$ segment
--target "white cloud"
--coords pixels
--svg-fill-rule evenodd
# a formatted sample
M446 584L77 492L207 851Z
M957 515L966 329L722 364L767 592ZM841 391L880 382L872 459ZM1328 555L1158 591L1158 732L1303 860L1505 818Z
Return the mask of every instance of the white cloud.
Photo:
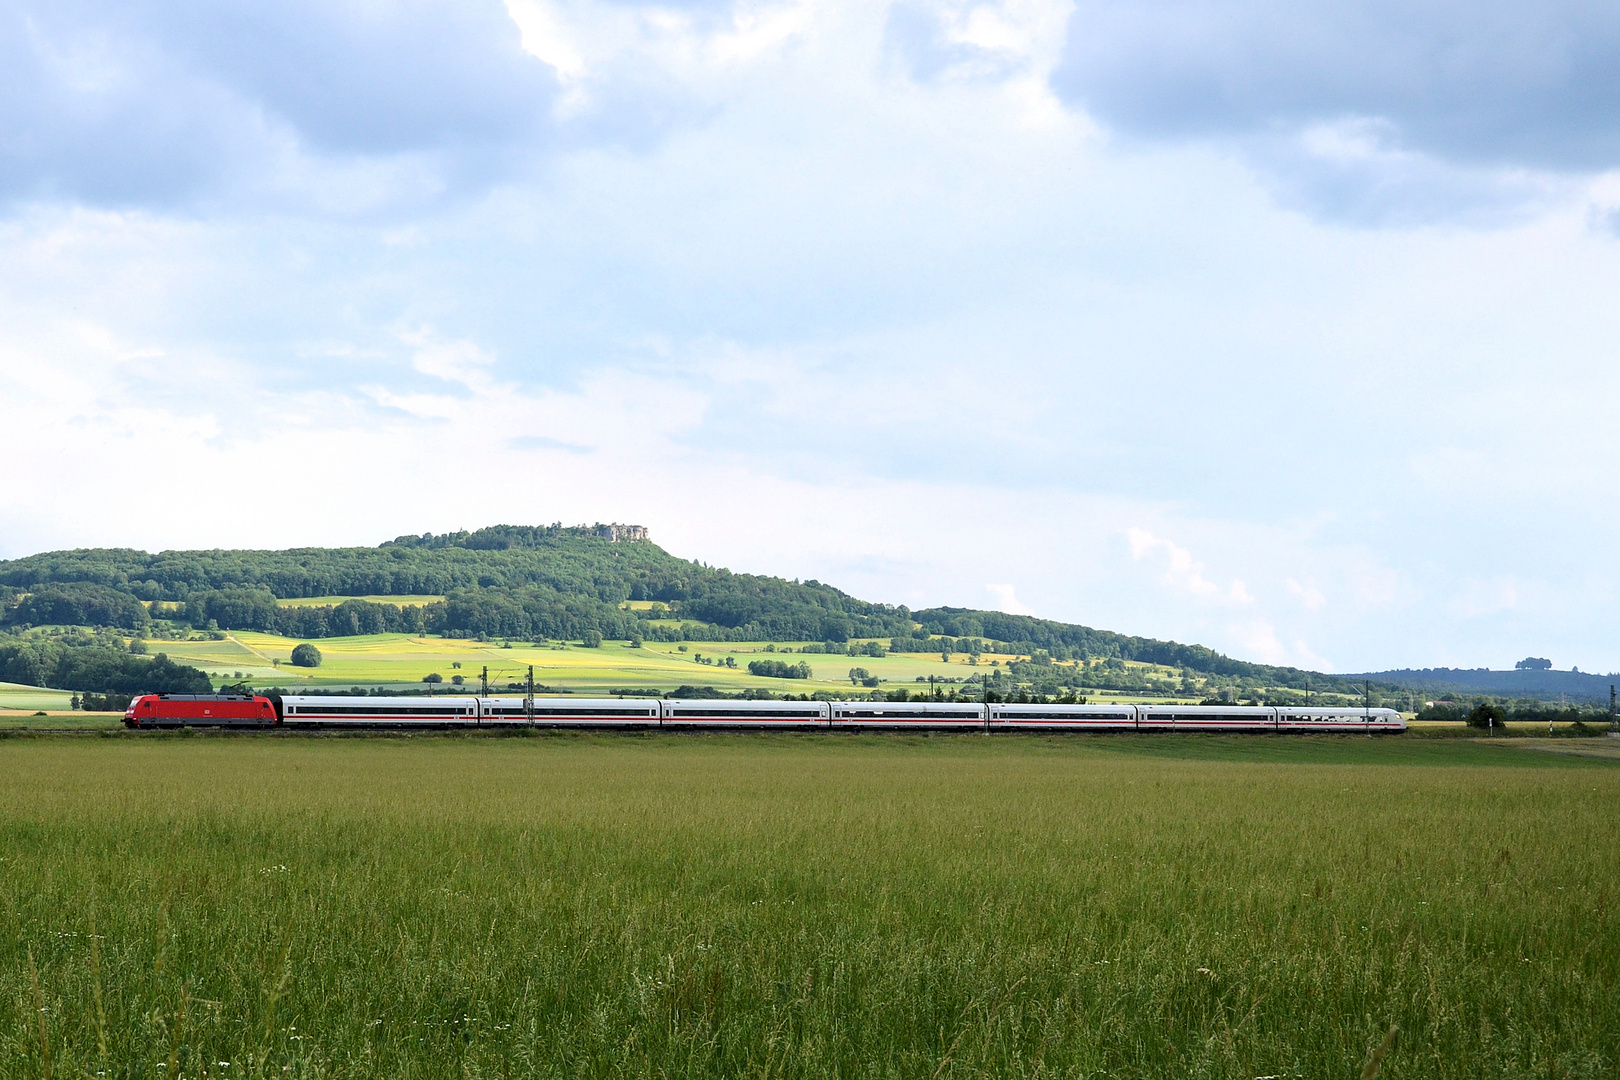
M1068 9L1056 0L680 4L517 0L396 12L397 48L346 22L357 8L232 10L267 30L238 61L217 47L216 12L61 8L47 38L77 48L40 80L0 64L0 104L30 132L74 101L108 109L43 141L38 159L0 156L11 212L0 220L0 373L10 469L35 478L24 506L0 506L0 553L98 543L361 542L494 520L643 520L677 553L743 569L825 579L866 598L911 604L985 604L1296 662L1319 653L1353 669L1555 652L1591 670L1616 667L1607 630L1620 583L1604 542L1620 521L1604 492L1620 462L1620 431L1593 404L1620 396L1620 246L1608 222L1620 204L1620 174L1480 163L1417 139L1389 109L1306 110L1277 129L1242 125L1191 136L1114 122L1106 133L1051 92ZM250 520L148 521L156 490L198 498L249 491L270 512ZM108 55L89 48L97 28L122 18L135 29ZM403 111L365 108L378 86L400 90ZM1359 218L1322 209L1334 191L1341 207L1383 192ZM1407 214L1424 197L1478 214ZM1503 529L1501 520L1559 520L1560 529ZM315 100L283 75L309 69ZM444 131L494 132L475 146Z
M1166 555L1166 570L1162 580L1165 585L1189 593L1198 599L1239 604L1253 604L1254 598L1243 581L1235 579L1224 589L1204 577L1204 563L1195 559L1189 550L1138 527L1131 527L1124 531L1130 546L1133 559L1140 561L1161 549Z
M1172 0L1078 0L1070 26L1065 59L1052 76L1059 94L1123 138L1218 143L1248 158L1284 202L1325 219L1380 226L1466 221L1479 225L1519 221L1549 204L1571 177L1590 177L1620 168L1620 130L1612 111L1595 108L1591 86L1607 84L1620 59L1620 20L1602 0L1561 0L1540 4L1467 5L1451 0L1415 0L1400 4L1329 0L1305 6L1264 0L1221 0L1192 6Z
M1015 597L1015 590L1013 584L988 584L984 587L995 599L992 608L1009 614L1031 616L1037 613L1022 603Z
M1326 603L1326 598L1322 592L1313 585L1304 585L1292 578L1287 578L1286 585L1289 592L1298 597L1306 609L1312 611L1320 610Z

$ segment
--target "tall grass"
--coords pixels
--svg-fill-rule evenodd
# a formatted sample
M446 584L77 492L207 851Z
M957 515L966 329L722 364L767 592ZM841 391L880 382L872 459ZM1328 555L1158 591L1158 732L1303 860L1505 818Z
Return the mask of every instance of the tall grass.
M1122 741L658 736L316 741L157 737L0 741L0 1075L61 1077L1012 1076L1355 1077L1612 1076L1620 1066L1619 769L1536 755L1535 768L1378 763L1228 761L1148 755Z

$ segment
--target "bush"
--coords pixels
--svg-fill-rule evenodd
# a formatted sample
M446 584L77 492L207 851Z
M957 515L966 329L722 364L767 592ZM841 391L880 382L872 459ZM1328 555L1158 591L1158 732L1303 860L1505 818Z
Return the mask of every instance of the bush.
M1502 727L1506 717L1505 712L1500 705L1482 702L1473 707L1467 715L1466 721L1469 726L1477 728L1485 728Z
M295 646L291 654L291 663L295 666L310 668L319 667L322 661L321 652L314 646L306 642Z
M585 647L592 648L597 648L601 646L603 639L601 632L592 629L588 629L582 633L582 643Z

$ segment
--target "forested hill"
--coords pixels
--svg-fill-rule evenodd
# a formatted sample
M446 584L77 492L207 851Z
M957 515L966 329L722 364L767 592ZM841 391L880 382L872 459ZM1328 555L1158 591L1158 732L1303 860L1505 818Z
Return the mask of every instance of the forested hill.
M911 651L1039 651L1053 658L1140 660L1283 686L1329 688L1339 680L1294 669L1244 663L1208 649L998 612L941 607L919 611L856 599L827 584L731 572L674 557L648 540L612 542L599 527L497 526L471 532L401 537L375 547L145 552L131 549L78 549L0 562L0 617L7 626L76 624L142 630L151 620L147 600L200 627L268 630L302 638L394 631L574 640L591 631L611 639L846 641L852 638L888 638ZM373 604L354 599L334 606L278 607L277 599L368 595L445 596L426 605Z
M1450 694L1461 696L1488 694L1520 698L1555 698L1562 695L1574 700L1608 703L1611 687L1620 683L1620 675L1612 674L1601 676L1576 670L1564 671L1547 668L1523 668L1512 670L1435 668L1431 669L1405 669L1346 676L1350 679L1367 679L1384 685L1406 687L1433 695Z

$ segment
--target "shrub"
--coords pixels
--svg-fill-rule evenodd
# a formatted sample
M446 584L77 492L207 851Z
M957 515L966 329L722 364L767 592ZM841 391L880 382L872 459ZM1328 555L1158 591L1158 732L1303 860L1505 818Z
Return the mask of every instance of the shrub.
M291 663L295 666L310 668L319 667L322 661L322 656L318 649L308 642L295 646L291 654Z
M1466 721L1469 726L1477 728L1484 728L1501 727L1505 720L1505 713L1501 706L1491 703L1482 702L1472 707L1467 716Z

